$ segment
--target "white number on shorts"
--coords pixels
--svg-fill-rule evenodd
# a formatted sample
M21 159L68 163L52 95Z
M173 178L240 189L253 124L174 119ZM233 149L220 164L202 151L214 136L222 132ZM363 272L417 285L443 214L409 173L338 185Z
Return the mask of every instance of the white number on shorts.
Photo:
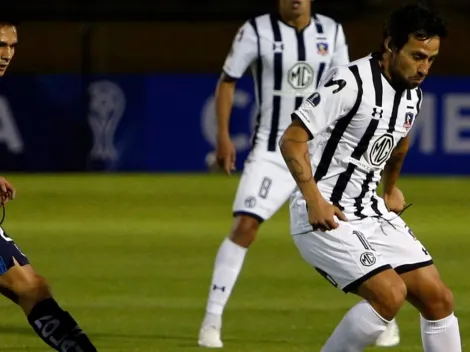
M370 250L375 251L375 250L371 245L366 238L361 232L355 230L354 229L353 234L356 235L359 240L366 250Z
M262 182L259 192L259 196L262 198L266 199L268 195L268 193L272 183L272 181L270 178L266 177L265 177Z

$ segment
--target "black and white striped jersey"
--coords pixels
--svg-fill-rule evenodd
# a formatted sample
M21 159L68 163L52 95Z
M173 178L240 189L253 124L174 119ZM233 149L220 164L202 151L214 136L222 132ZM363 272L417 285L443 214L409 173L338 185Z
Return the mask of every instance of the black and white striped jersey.
M255 82L256 95L259 111L254 136L254 143L264 144L268 151L277 151L279 138L290 123L290 116L293 110L299 107L304 99L315 90L323 74L333 66L349 64L348 49L344 33L341 25L330 18L319 14L314 15L309 25L303 31L298 31L293 27L283 22L277 14L267 14L249 20L239 29L223 67L225 74L235 79L239 79L250 66Z
M350 220L379 215L387 211L382 200L378 196L376 192L385 165L397 143L408 134L420 110L422 99L422 92L419 88L401 91L394 90L388 80L383 74L378 61L378 55L371 55L345 66L333 68L326 74L317 91L306 99L299 109L292 114L303 122L313 136L311 161L315 179L321 192L324 197L341 208ZM303 197L297 189L293 197Z

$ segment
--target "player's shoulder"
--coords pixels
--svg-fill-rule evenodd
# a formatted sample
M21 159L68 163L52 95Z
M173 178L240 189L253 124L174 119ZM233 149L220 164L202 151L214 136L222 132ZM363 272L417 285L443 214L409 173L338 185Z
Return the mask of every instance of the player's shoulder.
M316 13L315 13L311 16L320 23L323 27L325 32L329 33L333 32L334 33L338 30L338 26L342 24L339 22L331 17L322 14Z
M361 80L361 76L366 72L370 71L370 60L372 59L372 55L370 54L368 55L352 61L349 63L345 65L341 66L343 71L347 73L344 73L352 80L356 81L360 81Z
M335 66L330 69L321 80L320 85L321 87L325 87L327 89L335 88L333 92L336 93L341 92L342 95L350 96L354 100L357 95L359 88L358 82L355 77L352 70L350 65L345 65Z
M259 34L260 30L265 27L269 20L269 14L266 14L258 16L252 17L246 20L239 27L235 38L241 39L244 37L256 38Z
M267 13L252 17L250 20L259 21L270 21L270 19L272 15L271 13Z
M342 79L347 81L347 82L357 86L356 72L358 72L361 66L365 65L368 61L367 56L353 61L349 63L342 65L333 66L327 73L322 80L324 82L333 79Z
M365 56L350 62L347 66L350 67L357 66L355 67L362 68L368 65L370 66L370 61L372 58L372 54L370 54Z
M249 19L245 22L245 24L257 29L258 30L261 28L268 27L266 26L271 26L271 15L270 13L266 13L261 15L255 16Z

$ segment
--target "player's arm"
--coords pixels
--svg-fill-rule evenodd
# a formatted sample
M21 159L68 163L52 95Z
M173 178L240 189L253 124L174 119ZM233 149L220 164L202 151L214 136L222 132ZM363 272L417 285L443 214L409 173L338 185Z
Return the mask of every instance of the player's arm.
M292 123L285 131L280 141L280 146L281 152L294 178L302 191L305 187L305 195L306 201L310 199L309 195L313 194L318 195L317 192L308 189L313 181L308 150L307 142L327 129L327 127L349 112L355 104L358 90L356 81L350 69L345 67L337 67L330 70L321 81L316 92L304 100L300 107L292 114Z
M343 213L336 207L328 203L321 194L315 181L312 170L308 147L308 141L324 131L333 123L351 110L355 103L357 95L357 85L354 78L348 68L332 69L320 84L318 90L304 101L302 105L292 114L293 121L285 131L280 141L280 147L281 153L291 173L307 203L309 214L309 220L312 224L322 230L330 230L335 228L339 225L332 219L334 215L343 220L346 219ZM348 87L348 81L352 82Z
M310 222L315 230L328 231L336 228L339 226L334 219L335 214L339 219L346 221L344 214L336 207L326 202L319 190L314 178L311 165L307 142L311 139L312 135L310 131L302 120L297 115L293 115L293 121L284 133L280 141L280 148L284 159L293 177L305 199Z
M230 137L229 125L237 80L242 76L248 67L256 57L258 53L258 37L252 23L246 22L239 30L233 41L231 49L225 61L222 73L217 85L215 95L215 99L217 122L217 160L220 166L229 174L235 167L236 152Z
M389 211L399 213L405 209L405 198L401 190L396 185L406 155L410 144L409 136L406 137L402 138L393 151L391 156L387 162L382 177L384 189L383 196L386 205Z
M312 137L311 133L303 122L299 119L297 115L294 115L292 123L290 125L285 131L280 141L280 149L284 159L292 175L304 197L307 203L314 201L322 197L321 196L313 176L308 147L308 142Z
M229 76L223 72L221 75L217 85L215 95L215 99L217 122L217 135L218 139L222 138L223 139L225 138L230 139L229 124L231 111L233 107L233 102L237 79Z
M331 65L333 67L340 65L345 65L349 64L350 60L349 55L349 51L345 34L342 25L338 23L337 25L336 34L335 49Z
M402 166L410 145L410 136L405 136L407 137L402 138L392 152L391 156L387 162L383 173L383 177L384 193L388 194L392 193L393 189L396 185L397 181L399 177Z

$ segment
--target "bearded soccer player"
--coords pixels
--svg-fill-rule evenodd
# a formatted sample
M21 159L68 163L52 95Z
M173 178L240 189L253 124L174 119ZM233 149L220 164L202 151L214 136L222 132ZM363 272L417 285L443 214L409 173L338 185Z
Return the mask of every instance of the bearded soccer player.
M290 203L291 233L302 257L338 289L358 295L364 299L348 311L322 348L321 352L360 352L373 343L387 328L407 299L420 313L421 340L425 352L462 352L458 320L454 313L453 294L441 279L431 255L398 214L404 207L403 196L396 185L409 144L409 133L420 111L423 94L419 87L428 74L439 52L441 40L447 36L447 30L441 18L428 8L421 5L407 5L396 10L389 18L380 50L348 65L334 68L326 75L315 92L292 115L292 123L286 130L280 142L281 152L297 184ZM384 198L377 196L377 186L383 180ZM313 152L309 153L308 140L313 143Z

